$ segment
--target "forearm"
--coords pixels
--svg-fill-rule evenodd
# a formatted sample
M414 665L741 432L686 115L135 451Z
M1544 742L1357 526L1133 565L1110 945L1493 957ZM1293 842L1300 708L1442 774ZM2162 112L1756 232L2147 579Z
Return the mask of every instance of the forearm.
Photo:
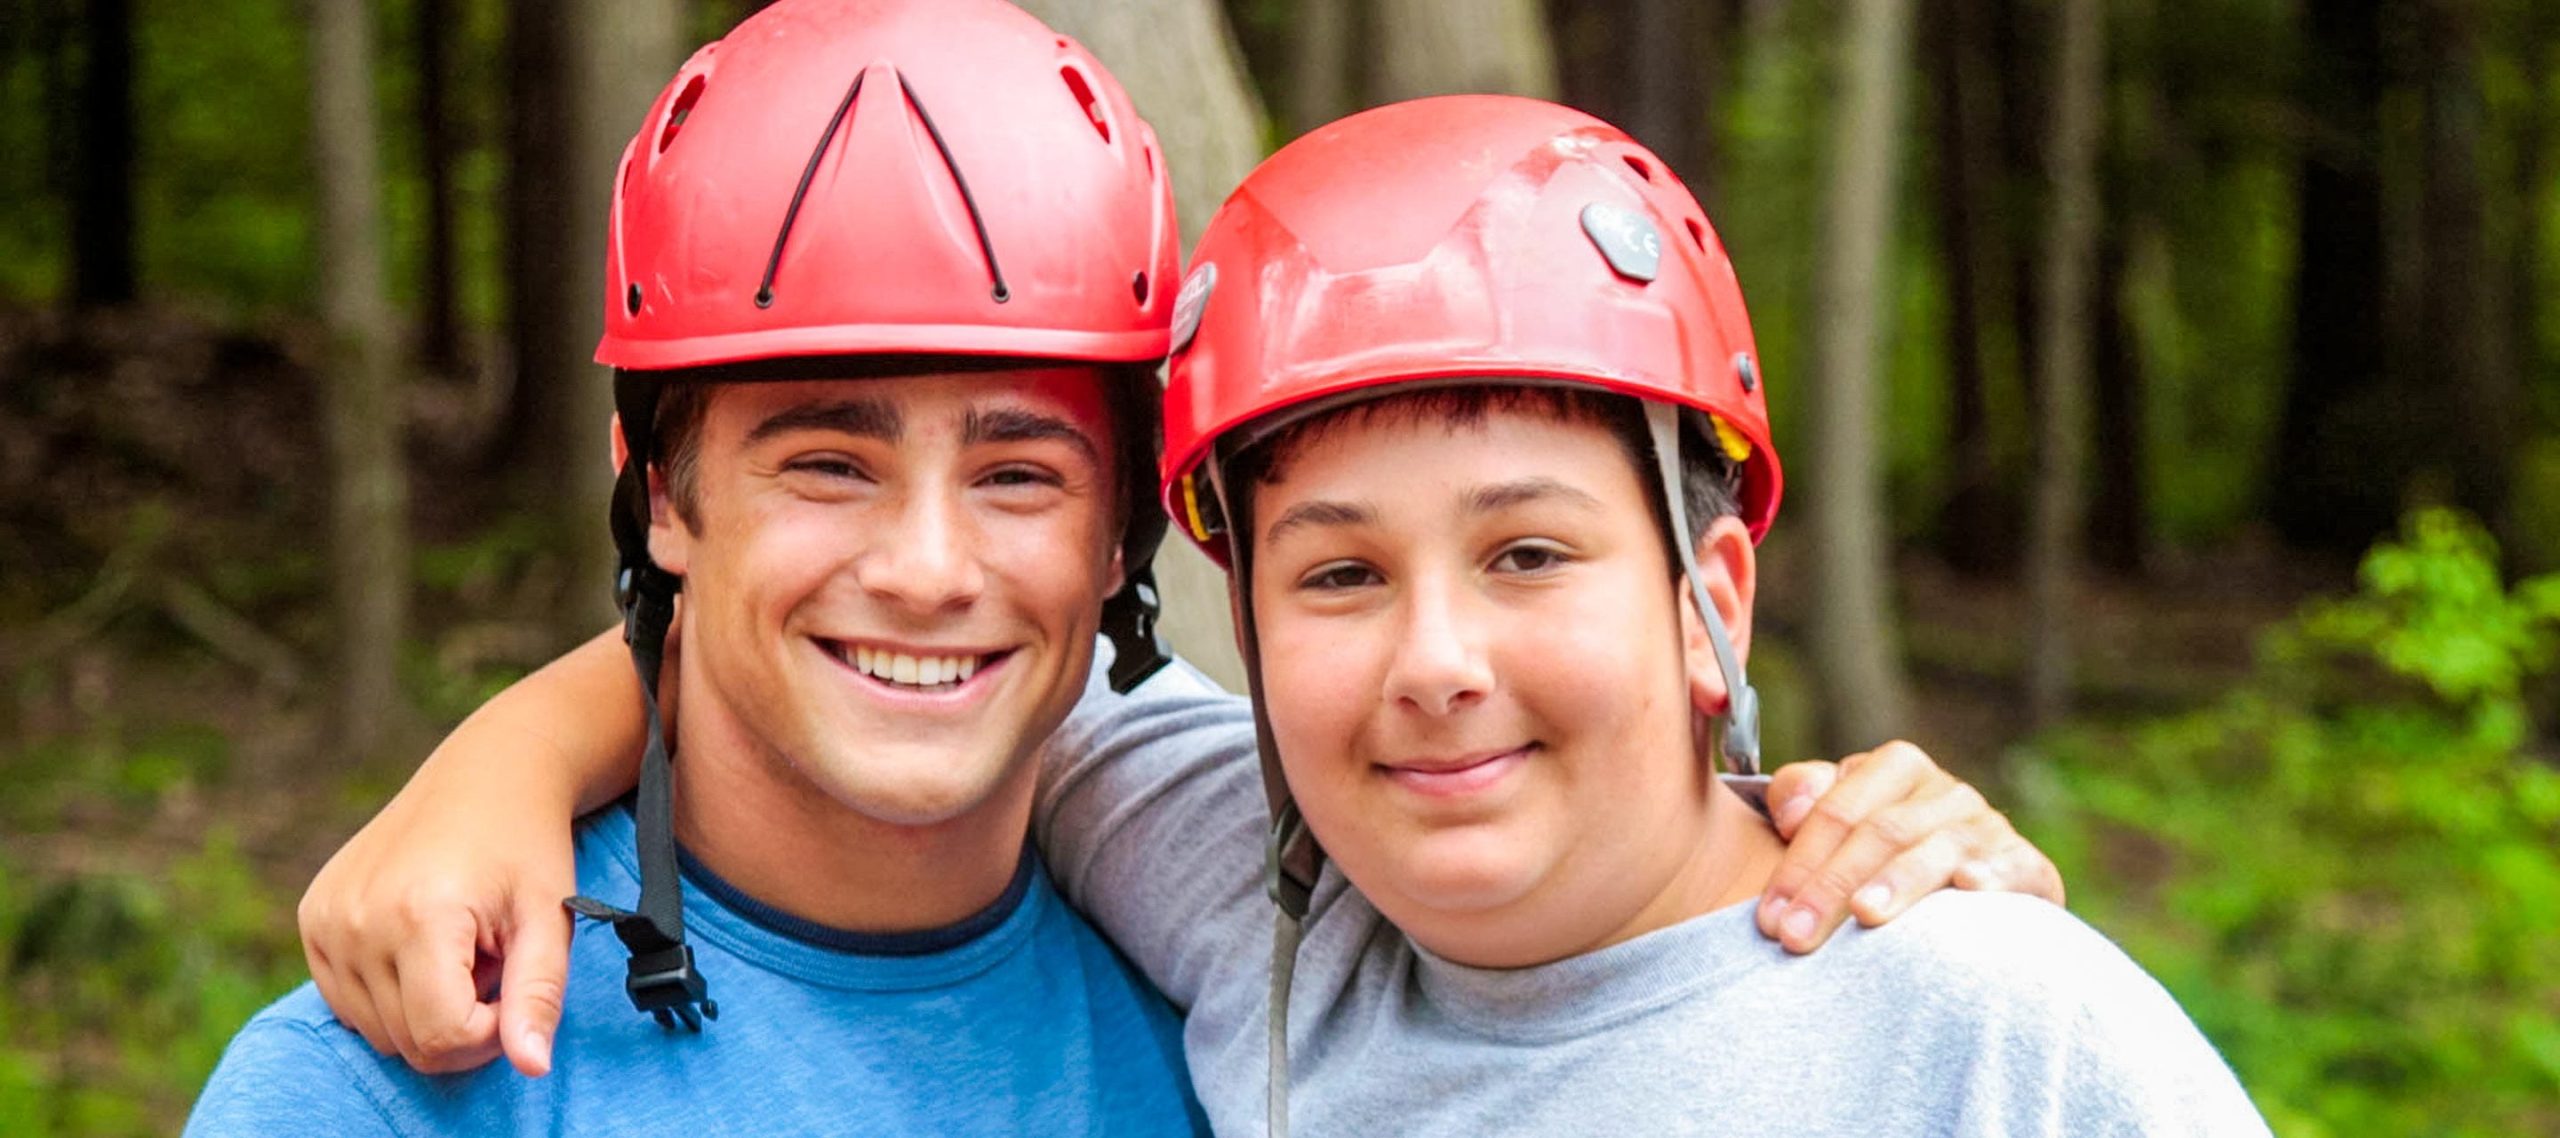
M617 629L600 634L500 692L460 724L431 754L402 794L432 794L434 787L451 786L482 798L503 786L510 797L528 795L567 805L569 816L583 815L612 801L635 785L646 732L644 708L635 670Z

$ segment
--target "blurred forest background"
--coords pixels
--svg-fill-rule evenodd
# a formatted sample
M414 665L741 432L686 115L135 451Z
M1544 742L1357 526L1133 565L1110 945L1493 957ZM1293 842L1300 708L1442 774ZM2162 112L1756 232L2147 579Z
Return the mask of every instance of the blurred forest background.
M1984 788L2064 864L2075 904L2180 995L2284 1134L2560 1134L2560 303L2560 4L2522 0L1038 0L1027 6L1099 53L1160 131L1192 232L1260 153L1316 123L1385 100L1463 89L1557 97L1625 125L1690 182L1724 232L1751 299L1793 494L1767 549L1754 674L1767 691L1773 757L1819 757L1907 735ZM750 13L748 0L7 0L0 21L0 729L0 1132L21 1135L169 1132L236 1026L302 975L291 904L311 872L450 723L504 683L607 622L605 381L587 361L598 330L604 192L624 139L685 52ZM1169 568L1179 642L1232 677L1215 577L1195 560Z

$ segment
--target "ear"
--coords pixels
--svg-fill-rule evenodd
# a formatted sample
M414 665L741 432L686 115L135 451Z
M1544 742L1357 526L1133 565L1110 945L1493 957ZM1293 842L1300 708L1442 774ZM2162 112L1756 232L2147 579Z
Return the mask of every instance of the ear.
M668 497L661 468L652 463L646 471L650 508L649 557L664 571L679 576L685 575L693 534L673 508ZM624 429L617 412L611 423L611 451L617 478L629 461L630 450Z
M1716 519L1697 537L1696 557L1708 597L1725 625L1738 662L1747 661L1752 631L1752 615L1756 586L1756 555L1747 526L1731 515ZM1677 580L1684 661L1692 706L1703 715L1721 714L1729 702L1729 688L1686 580Z
M1109 561L1107 570L1108 582L1102 594L1106 598L1116 595L1127 584L1128 578L1125 562L1126 544L1115 543Z

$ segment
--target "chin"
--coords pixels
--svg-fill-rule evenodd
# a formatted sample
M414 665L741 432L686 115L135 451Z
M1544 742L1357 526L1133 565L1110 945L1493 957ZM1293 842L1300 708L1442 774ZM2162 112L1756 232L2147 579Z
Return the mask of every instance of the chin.
M868 817L893 825L916 827L936 825L962 817L986 805L1022 766L1020 762L1005 762L979 754L957 756L944 747L921 748L887 747L857 758L839 759L829 769L808 771L813 782L842 805Z
M1540 874L1517 840L1476 826L1464 832L1429 836L1381 854L1394 869L1386 875L1392 884L1391 892L1424 911L1443 914L1482 914L1517 902L1533 889Z

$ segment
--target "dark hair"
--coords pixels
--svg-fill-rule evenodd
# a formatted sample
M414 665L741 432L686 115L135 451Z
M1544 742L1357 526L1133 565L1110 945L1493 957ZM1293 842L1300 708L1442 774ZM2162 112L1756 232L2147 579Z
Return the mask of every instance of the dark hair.
M1477 427L1492 413L1523 413L1607 427L1634 469L1667 548L1672 536L1642 406L1635 398L1586 387L1530 384L1469 383L1402 391L1323 411L1287 424L1268 437L1255 441L1229 462L1226 469L1233 495L1243 497L1284 477L1287 465L1312 444L1342 427L1381 424L1441 423L1454 427ZM1685 519L1693 540L1715 519L1739 514L1740 471L1719 448L1700 435L1694 415L1683 415L1680 446ZM1238 527L1250 526L1249 500L1229 502Z

